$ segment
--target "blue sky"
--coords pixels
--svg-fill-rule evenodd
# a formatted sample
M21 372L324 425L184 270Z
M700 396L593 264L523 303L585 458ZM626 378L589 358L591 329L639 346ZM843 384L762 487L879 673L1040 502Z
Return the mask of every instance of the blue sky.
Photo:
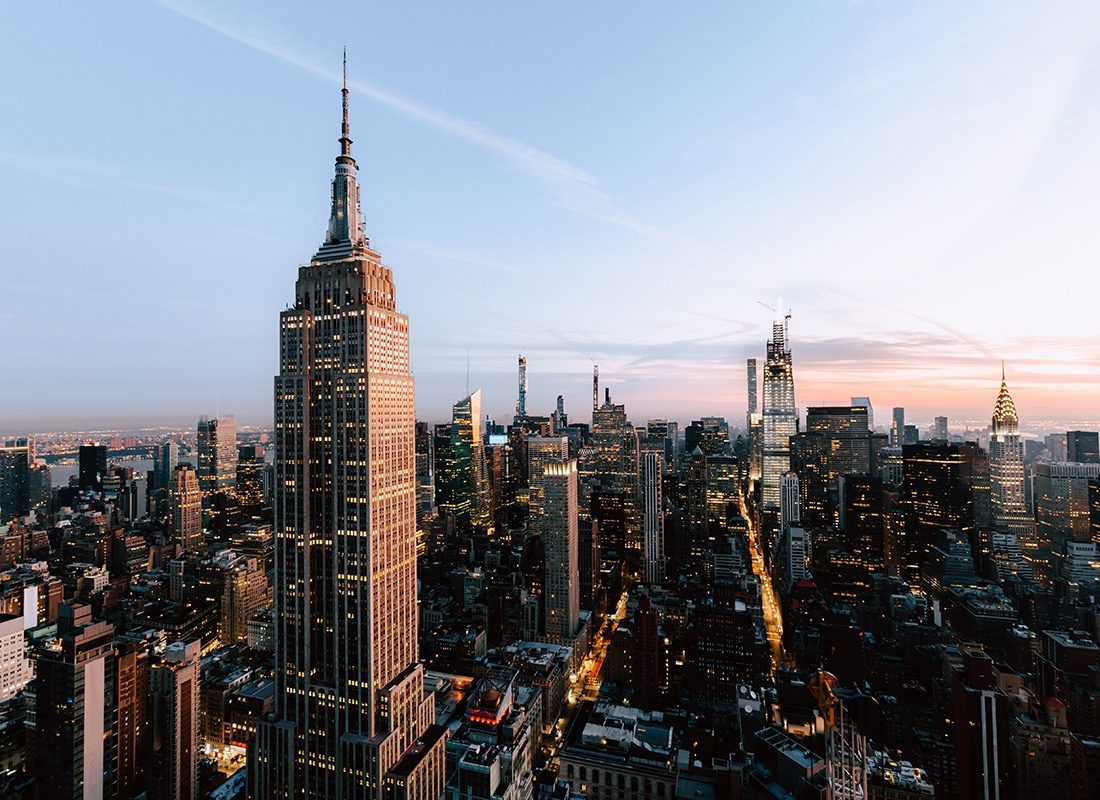
M263 3L167 1L5 5L0 15L0 97L6 123L0 131L0 371L9 379L0 398L0 430L118 421L186 420L219 408L251 423L269 421L278 311L292 298L296 266L311 256L323 236L339 120L340 49L347 44L353 88L351 119L368 233L396 274L399 305L411 317L419 415L438 420L465 391L467 366L494 416L511 413L516 352L528 356L532 408L550 410L558 392L577 417L586 417L592 361L634 418L744 413L743 358L762 353L776 295L789 305L799 406L870 395L878 410L905 404L916 417L986 418L995 399L1002 356L1023 418L1096 416L1100 386L1097 258L1100 251L1100 9L1091 4L810 3L798 4Z

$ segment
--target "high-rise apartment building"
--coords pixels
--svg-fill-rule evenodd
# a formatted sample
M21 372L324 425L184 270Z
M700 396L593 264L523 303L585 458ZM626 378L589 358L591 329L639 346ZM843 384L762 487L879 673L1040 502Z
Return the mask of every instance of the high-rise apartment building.
M198 421L197 432L198 475L200 488L205 499L216 492L226 491L235 485L238 456L237 433L237 423L233 417L210 419L203 417Z
M1066 436L1066 460L1070 462L1093 464L1100 464L1100 433L1089 431L1067 431Z
M747 361L747 401L746 405L747 413L747 417L750 417L758 412L758 404L759 400L758 387L758 375L757 360L750 357Z
M1002 370L1002 384L994 408L989 446L990 498L993 524L997 529L1024 537L1030 536L1034 527L1024 504L1024 480L1023 447L1019 434L1019 419Z
M646 583L660 583L665 578L665 560L663 488L664 458L660 452L647 452L643 454L642 470L643 562Z
M518 389L515 413L517 417L525 417L527 414L527 393L528 389L527 368L527 360L522 354L518 356Z
M780 485L782 477L790 468L790 437L797 433L798 423L795 399L792 358L788 337L788 315L784 316L780 309L773 323L772 338L768 343L763 385L762 436L763 453L761 499L763 508L778 511L781 502Z
M578 556L578 467L575 459L546 462L543 469L544 514L542 538L545 544L545 613L546 635L552 642L564 644L572 641L578 630L580 603L579 596L580 582Z
M175 643L168 645L157 663L153 664L150 671L150 715L153 728L150 779L154 787L153 796L167 800L196 800L199 791L198 766L201 749L200 706L201 646L199 641Z
M309 263L299 268L293 307L281 312L280 374L275 378L276 684L274 713L260 722L249 755L249 793L264 800L300 798L438 798L443 794L446 730L434 725L434 694L426 694L417 652L415 423L413 379L409 367L409 319L397 310L393 276L361 230L357 165L351 153L345 86L343 125L326 240ZM480 414L471 414L472 428L480 432Z
M197 474L187 463L176 467L170 490L170 501L173 530L183 550L190 552L198 551L203 546L202 495Z
M527 437L528 471L528 505L529 509L528 528L529 535L536 536L542 532L544 515L544 482L545 468L548 463L569 459L568 438L564 436L542 437Z

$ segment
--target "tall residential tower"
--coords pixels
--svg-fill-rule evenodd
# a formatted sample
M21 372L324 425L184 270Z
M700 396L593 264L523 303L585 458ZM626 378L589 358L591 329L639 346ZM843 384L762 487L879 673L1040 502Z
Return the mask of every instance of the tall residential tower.
M249 754L249 795L255 798L322 798L441 797L444 788L445 730L434 725L433 695L426 695L417 653L415 428L407 317L396 309L393 275L361 231L357 165L351 154L345 80L341 145L332 184L331 213L326 239L309 264L299 267L294 304L280 315L280 373L275 379L275 585L276 699L274 713L260 723Z

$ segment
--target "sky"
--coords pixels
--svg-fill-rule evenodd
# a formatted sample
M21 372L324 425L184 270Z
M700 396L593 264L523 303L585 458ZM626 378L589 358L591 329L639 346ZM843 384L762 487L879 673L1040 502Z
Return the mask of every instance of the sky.
M942 413L956 421L989 418L1003 360L1022 420L1100 418L1100 5L1091 4L805 2L801 3L334 3L102 0L96 3L6 3L0 13L0 319L0 432L190 419L220 411L252 424L270 423L279 313L292 298L297 269L323 240L339 129L341 48L348 46L353 149L359 163L366 231L395 274L399 308L410 316L418 416L439 421L468 389L482 388L488 413L504 419L514 410L517 353L528 358L529 411L548 413L559 393L576 420L588 419L592 363L636 423L653 416L744 418L746 357L763 358L777 296L789 312L797 401L802 408L870 396L881 422L899 404L917 421Z

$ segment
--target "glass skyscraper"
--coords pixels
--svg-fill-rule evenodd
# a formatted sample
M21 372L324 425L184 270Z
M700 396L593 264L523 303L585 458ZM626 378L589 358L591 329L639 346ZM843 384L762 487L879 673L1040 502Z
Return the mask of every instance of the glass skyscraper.
M790 437L797 433L797 414L795 402L792 357L788 342L787 317L777 310L777 317L773 323L773 335L767 346L767 356L763 379L762 428L763 453L761 498L763 507L778 510L781 503L781 478L790 468Z

